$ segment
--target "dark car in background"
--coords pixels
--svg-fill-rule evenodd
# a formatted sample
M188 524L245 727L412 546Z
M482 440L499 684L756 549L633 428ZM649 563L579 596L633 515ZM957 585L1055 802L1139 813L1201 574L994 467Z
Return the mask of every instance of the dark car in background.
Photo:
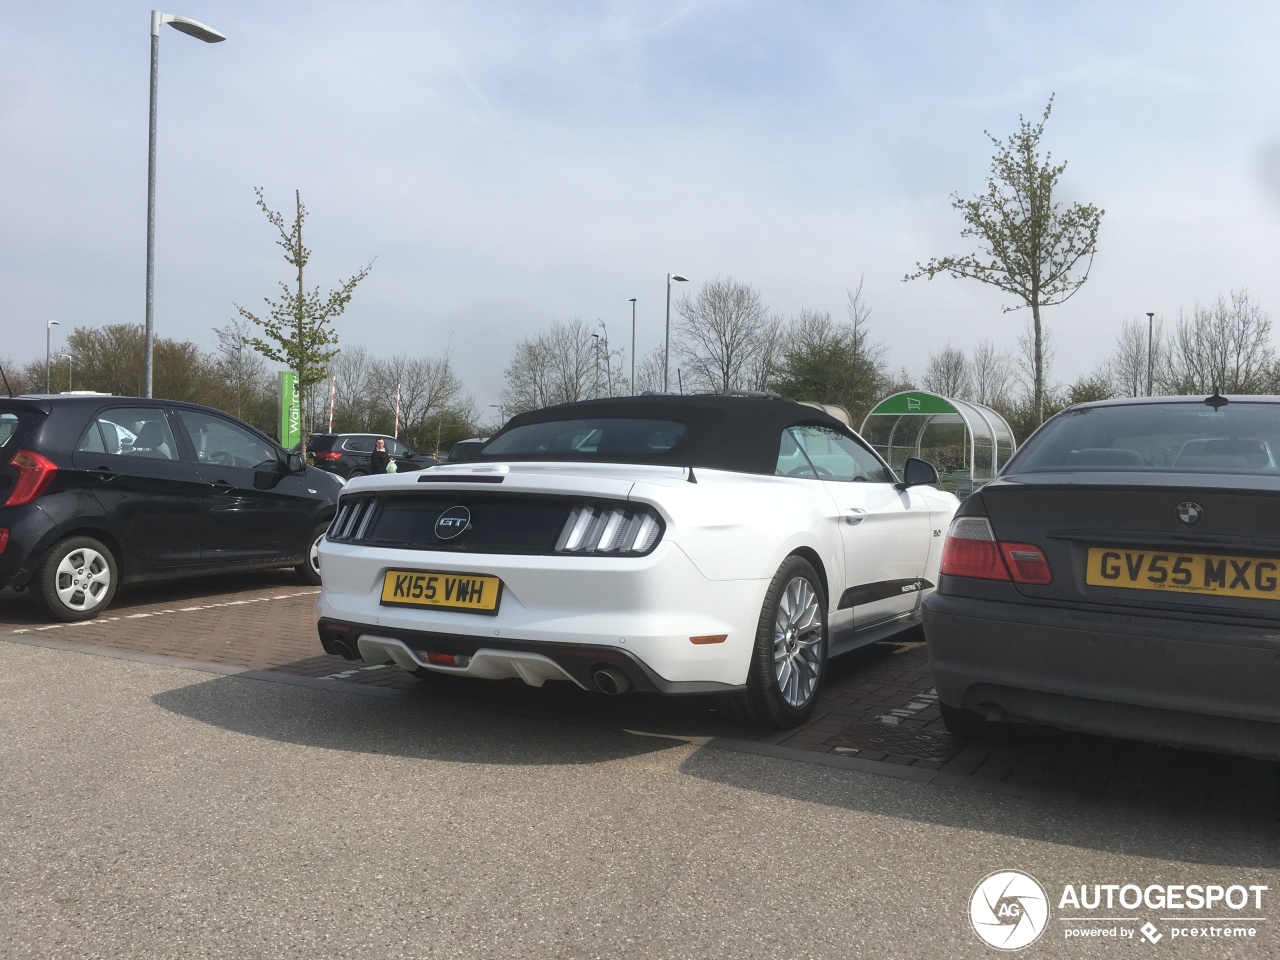
M221 411L189 403L102 395L92 396L0 396L0 585L26 590L59 621L87 620L107 609L119 585L226 571L294 566L308 583L319 584L317 544L333 516L343 481L306 465L299 454L289 454L265 434Z
M370 475L370 459L378 439L384 440L387 453L396 464L396 472L415 472L435 465L440 461L429 455L415 452L398 439L385 435L368 433L312 434L305 447L309 458L319 468L347 479Z
M1071 407L1041 426L996 478L963 502L945 542L937 591L923 604L925 633L944 722L953 733L972 737L1006 729L1004 721L1029 721L1090 733L1280 760L1280 475L1274 451L1280 450L1280 397L1219 397L1171 397L1107 401Z
M454 463L469 462L478 458L483 447L488 441L489 437L481 437L461 440L454 444L445 458L443 463Z

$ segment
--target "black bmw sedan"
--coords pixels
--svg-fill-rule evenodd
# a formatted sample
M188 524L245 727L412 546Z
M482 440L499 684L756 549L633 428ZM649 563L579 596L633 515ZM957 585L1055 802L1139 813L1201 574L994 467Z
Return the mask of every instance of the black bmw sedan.
M937 591L924 604L924 627L944 722L952 732L968 738L995 731L1000 722L1030 721L1084 732L1280 760L1280 397L1214 397L1111 400L1072 407L1043 424L993 481L962 503L945 542Z
M317 543L334 514L343 480L308 465L253 427L215 409L187 403L105 395L0 396L0 585L28 591L56 620L88 620L106 609L120 584L234 570L294 566L307 582L319 584Z

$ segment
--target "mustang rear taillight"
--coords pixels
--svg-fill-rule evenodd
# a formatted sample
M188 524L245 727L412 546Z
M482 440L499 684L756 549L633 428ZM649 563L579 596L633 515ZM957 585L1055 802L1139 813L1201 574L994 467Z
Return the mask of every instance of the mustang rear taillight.
M940 571L944 575L979 579L1000 580L1035 585L1046 585L1052 582L1052 573L1046 557L1038 545L997 541L986 517L962 517L954 520L943 548Z
M586 554L641 555L650 552L656 545L662 534L662 523L656 515L645 507L616 504L582 504L572 509L555 546L556 553Z
M3 506L11 507L24 506L34 501L47 489L57 472L57 466L39 454L29 450L21 450L10 460L10 465L18 470L18 476L13 489Z

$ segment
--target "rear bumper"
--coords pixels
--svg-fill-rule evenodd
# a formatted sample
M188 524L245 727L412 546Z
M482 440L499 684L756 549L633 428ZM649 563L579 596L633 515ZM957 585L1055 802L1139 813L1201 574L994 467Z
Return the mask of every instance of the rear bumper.
M987 714L996 707L1008 717L1091 733L1280 760L1280 630L1173 619L1084 611L933 594L924 604L924 624L933 678L942 703Z

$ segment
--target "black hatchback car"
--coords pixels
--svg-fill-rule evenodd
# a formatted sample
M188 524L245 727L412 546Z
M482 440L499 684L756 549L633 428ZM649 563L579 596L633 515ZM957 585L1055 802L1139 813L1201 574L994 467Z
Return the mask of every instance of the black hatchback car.
M308 583L319 584L317 545L333 515L343 481L309 466L258 430L218 410L187 403L96 395L0 397L0 585L27 590L60 621L92 619L108 606L120 584L245 569L294 566Z
M379 434L347 433L342 434L325 433L312 435L307 442L307 454L318 468L348 479L364 476L370 474L370 459L378 439L384 440L387 453L396 464L396 472L414 472L436 465L439 461L431 456L415 452L396 438Z
M1117 400L1074 406L1046 422L1004 467L999 476L961 504L944 546L937 591L924 602L924 627L943 718L950 731L967 737L997 731L1008 721L1031 721L1085 732L1280 760L1280 430L1280 397L1224 397L1211 396Z

